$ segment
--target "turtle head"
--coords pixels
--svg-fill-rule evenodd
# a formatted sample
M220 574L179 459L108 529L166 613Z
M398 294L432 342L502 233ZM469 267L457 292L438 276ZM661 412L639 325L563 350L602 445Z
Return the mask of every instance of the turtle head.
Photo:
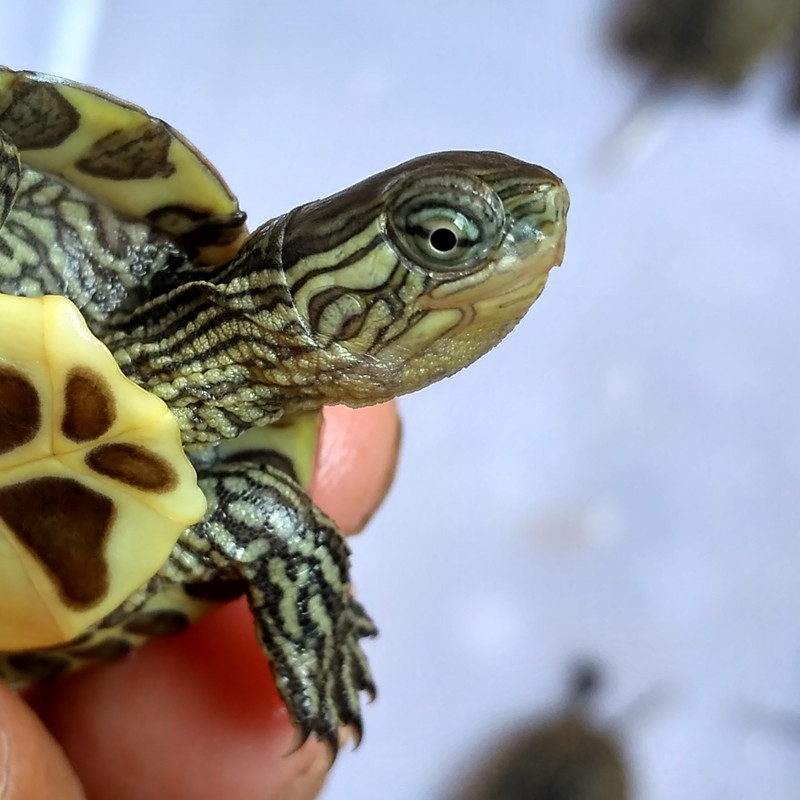
M546 169L495 152L445 152L418 158L379 174L335 196L297 208L286 217L282 234L282 259L286 282L297 315L320 357L314 365L315 383L326 403L366 404L413 391L460 370L492 348L515 326L543 290L550 268L561 263L564 251L569 194L560 179Z

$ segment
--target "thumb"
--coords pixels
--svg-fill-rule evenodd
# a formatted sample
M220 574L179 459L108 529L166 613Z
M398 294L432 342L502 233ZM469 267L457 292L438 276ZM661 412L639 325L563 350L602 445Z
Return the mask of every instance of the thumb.
M64 754L38 718L25 702L0 681L0 800L86 800L83 791Z

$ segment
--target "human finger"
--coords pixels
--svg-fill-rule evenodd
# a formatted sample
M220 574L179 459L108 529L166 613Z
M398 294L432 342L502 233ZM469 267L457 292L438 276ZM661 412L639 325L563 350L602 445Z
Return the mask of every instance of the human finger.
M0 682L0 799L5 800L82 800L84 795L77 778L61 749L39 719L21 698Z
M380 505L389 489L396 468L401 436L401 427L395 401L361 409L353 409L343 406L328 407L324 410L322 431L318 448L317 464L311 486L311 492L315 502L335 520L345 533L353 533L362 529Z

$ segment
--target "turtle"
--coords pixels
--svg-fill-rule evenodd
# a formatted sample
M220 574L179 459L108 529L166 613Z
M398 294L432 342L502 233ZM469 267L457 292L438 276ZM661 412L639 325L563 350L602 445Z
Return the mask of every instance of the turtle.
M721 92L729 92L741 86L754 69L770 52L777 51L788 44L797 49L797 27L800 20L800 3L796 0L674 0L670 4L654 0L623 0L612 27L614 43L621 53L646 67L651 77L648 91L663 90L679 84L697 84Z
M599 664L583 659L570 669L567 700L564 710L548 718L525 723L507 734L492 747L488 757L452 792L447 795L447 800L579 800L628 800L631 796L630 776L620 738L614 730L601 728L592 719L592 702L603 682Z
M421 388L470 364L498 343L525 314L564 255L568 193L562 181L547 169L492 151L447 151L414 158L322 200L306 203L248 232L237 200L211 164L176 130L136 105L69 79L0 68L0 460L0 677L21 686L124 654L155 636L177 633L220 603L246 595L258 638L301 741L312 735L336 748L341 728L361 736L360 695L376 692L361 640L376 634L376 626L351 591L349 550L335 523L313 504L308 493L320 412L324 405L368 406Z

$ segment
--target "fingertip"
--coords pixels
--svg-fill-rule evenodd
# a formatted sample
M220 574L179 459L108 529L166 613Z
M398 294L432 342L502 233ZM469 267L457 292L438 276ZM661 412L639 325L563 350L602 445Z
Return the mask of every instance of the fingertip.
M77 778L60 748L30 708L8 687L0 682L0 800L85 800L85 795Z
M318 447L316 468L311 486L311 493L316 503L333 518L345 533L355 533L362 529L380 505L390 488L397 464L401 435L401 426L396 403L392 402L355 410L344 406L326 407L323 412L323 423Z
M312 800L318 796L327 778L331 765L330 758L321 750L313 757L308 760L303 769L299 770L284 786L275 797L275 800Z

